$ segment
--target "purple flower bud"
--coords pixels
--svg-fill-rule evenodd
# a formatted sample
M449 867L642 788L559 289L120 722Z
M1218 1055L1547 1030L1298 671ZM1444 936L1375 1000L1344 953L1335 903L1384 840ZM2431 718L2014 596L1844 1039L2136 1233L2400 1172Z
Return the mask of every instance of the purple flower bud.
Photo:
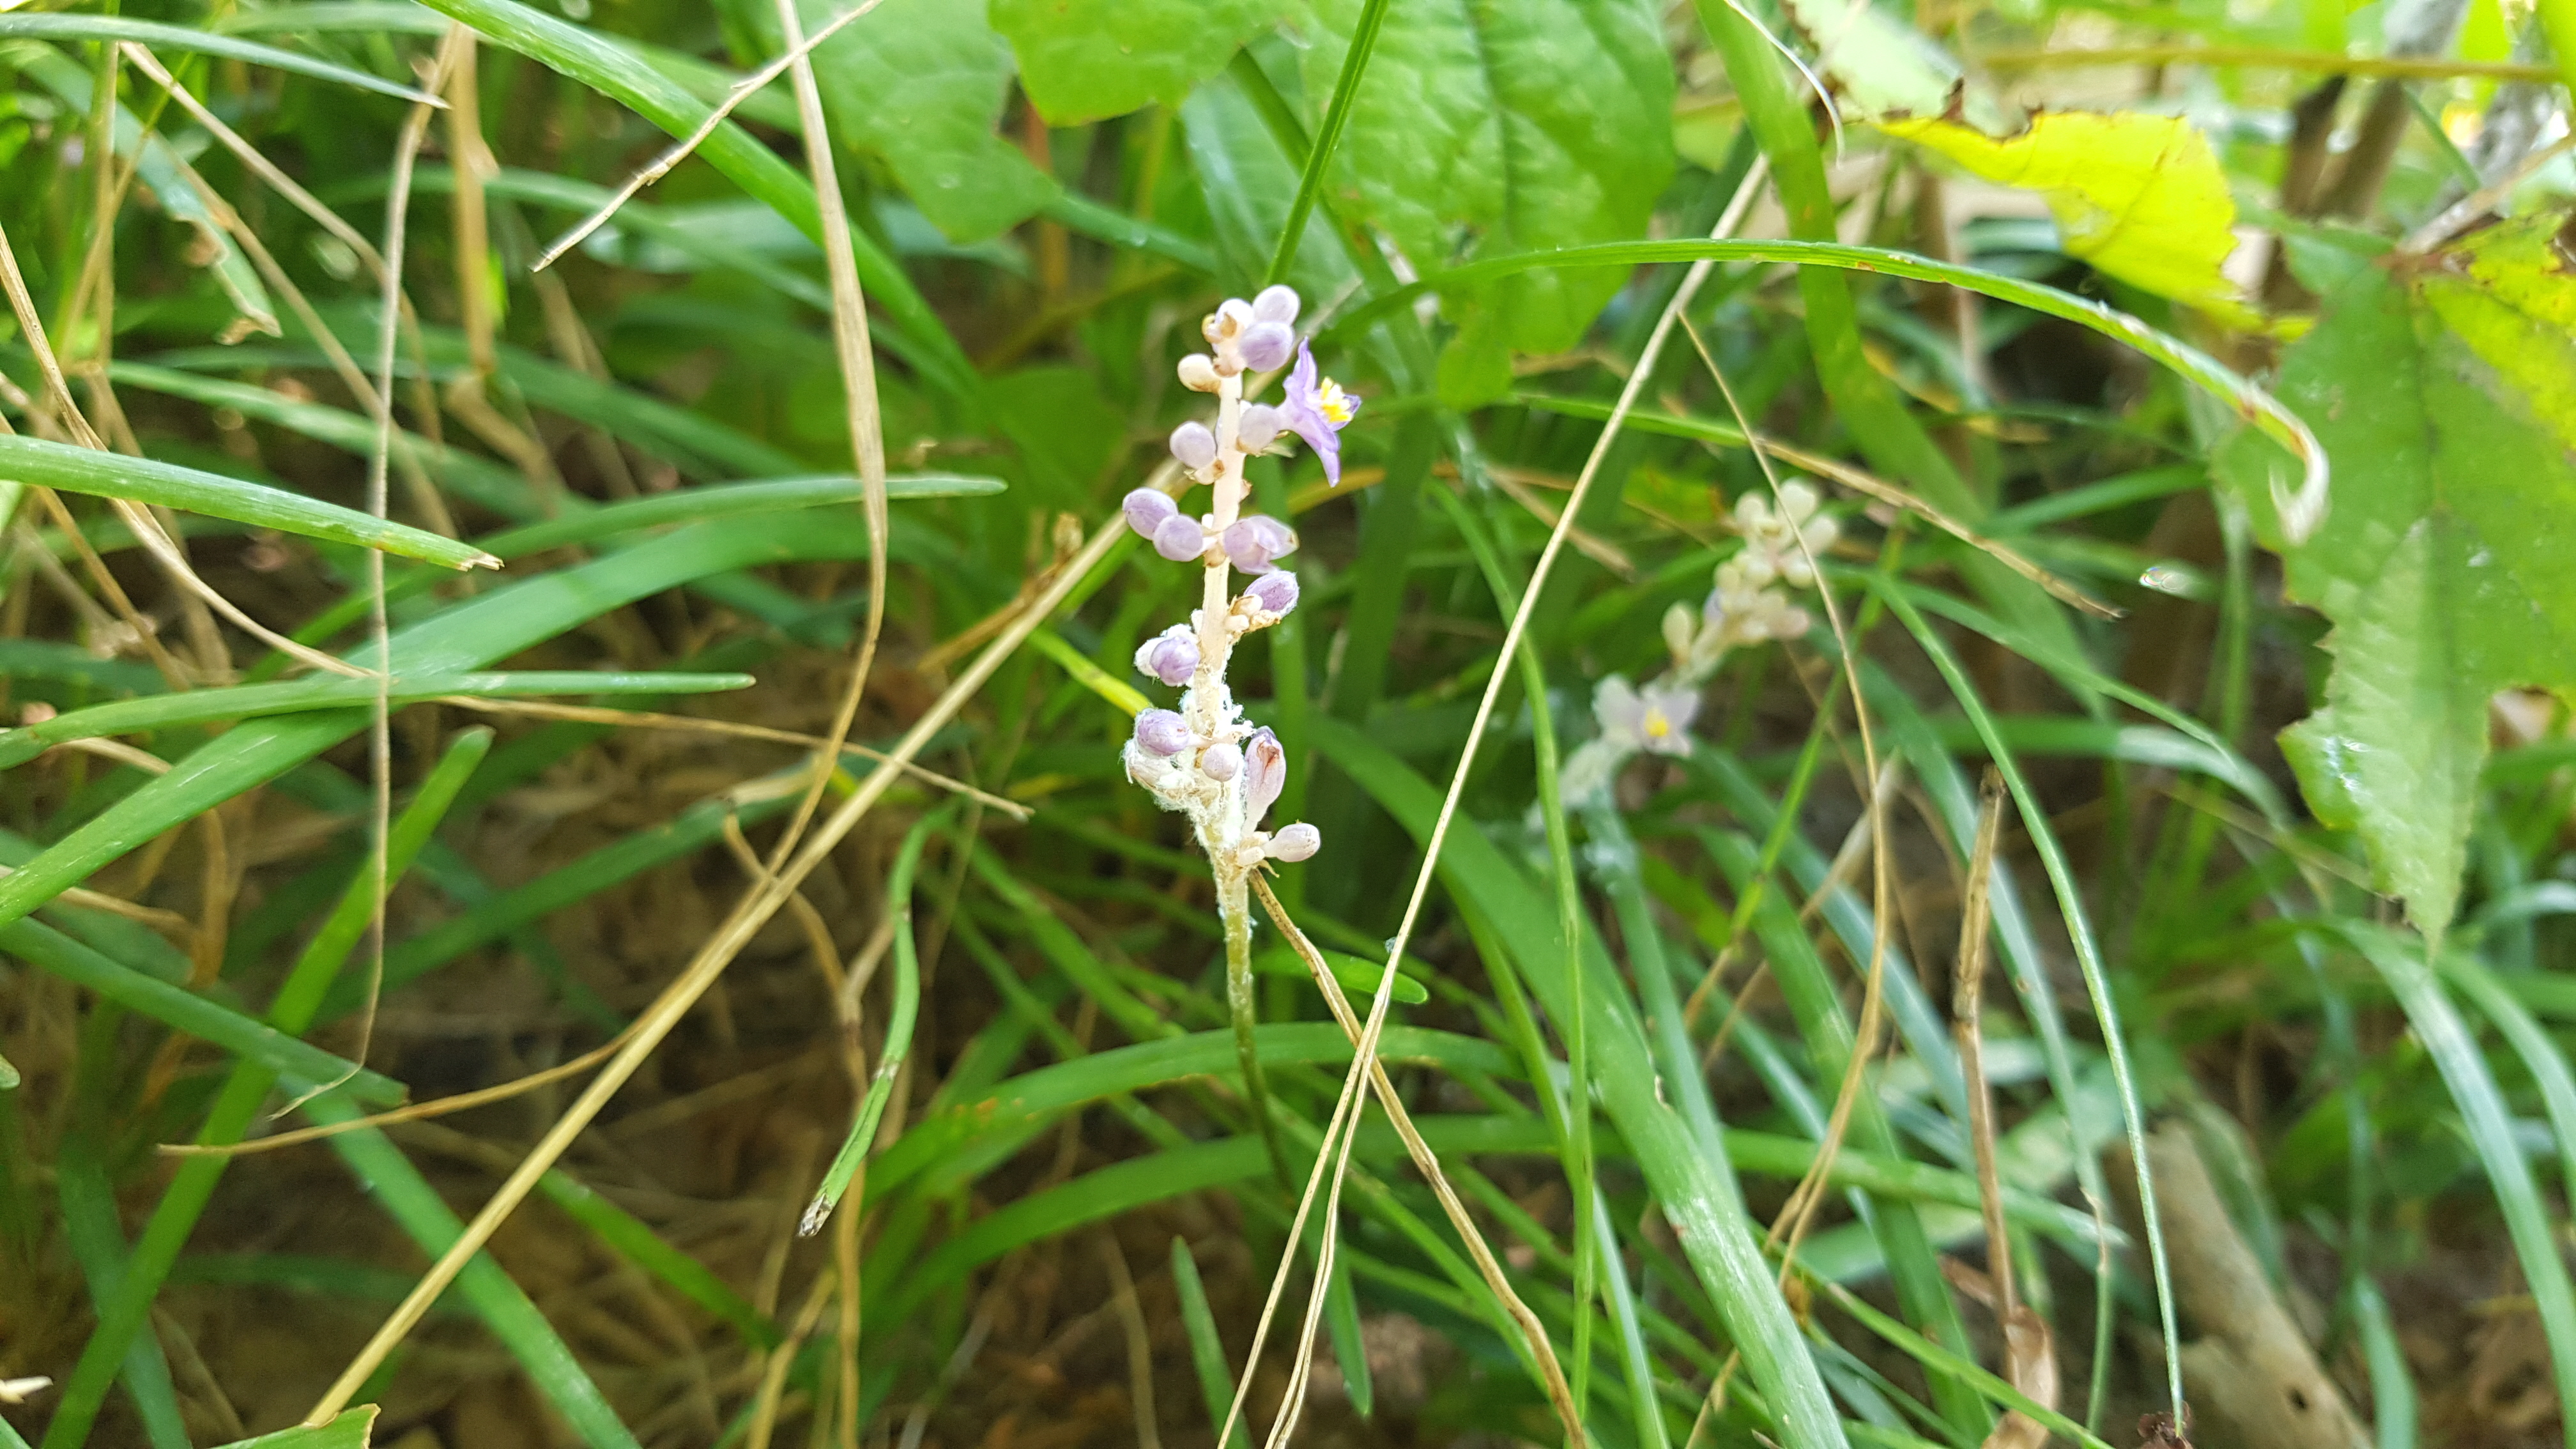
M1284 615L1294 610L1299 598L1299 587L1295 574L1284 571L1273 571L1254 580L1245 590L1244 597L1261 613L1269 615Z
M1257 403L1245 406L1238 419L1238 443L1245 452L1258 452L1276 438L1287 426L1278 409L1270 405Z
M1244 750L1248 771L1245 784L1246 825L1256 825L1284 789L1286 764L1283 748L1271 729L1264 727L1255 731Z
M1242 769L1244 762L1243 753L1239 747L1229 742L1221 742L1211 746L1201 754L1200 768L1210 779L1222 783L1232 780Z
M1122 511L1131 529L1144 538L1153 539L1162 523L1176 516L1177 506L1169 496L1155 488L1141 487L1128 493L1122 502Z
M1270 372L1288 364L1297 342L1293 329L1284 322L1256 322L1245 334L1240 344L1241 354L1246 366L1255 371Z
M1216 458L1217 446L1215 435L1204 425L1194 420L1176 426L1170 437L1169 444L1171 455L1186 468L1195 472L1206 468Z
M1273 834L1267 850L1268 857L1290 863L1305 861L1315 855L1320 848L1321 838L1319 829L1311 823L1299 822L1285 826Z
M1197 520L1176 512L1158 525L1151 540L1157 553L1168 560L1182 562L1198 558L1205 550L1204 530Z
M1230 562L1248 573L1265 574L1271 571L1273 559L1294 551L1298 543L1294 532L1278 520L1262 515L1250 515L1228 527L1220 538Z
M1194 738L1183 716L1173 710L1149 709L1138 715L1135 721L1134 739L1142 749L1157 756L1169 757L1189 748Z
M1299 296L1293 288L1282 283L1265 288L1253 298L1252 305L1255 316L1265 322L1293 323L1297 318L1301 304Z
M1134 663L1138 671L1171 686L1178 687L1188 685L1196 670L1200 659L1198 644L1185 625L1176 627L1147 641L1135 652Z

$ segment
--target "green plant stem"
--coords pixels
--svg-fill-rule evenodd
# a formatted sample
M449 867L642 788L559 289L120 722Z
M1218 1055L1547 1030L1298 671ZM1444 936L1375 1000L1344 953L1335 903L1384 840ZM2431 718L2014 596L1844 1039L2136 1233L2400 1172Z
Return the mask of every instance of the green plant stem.
M866 1159L913 1038L921 994L920 960L912 915L912 891L929 834L946 826L959 807L954 801L918 821L905 836L887 883L887 899L895 921L893 944L894 1001L880 1058L851 1129L826 1174L823 1185L801 1220L799 1234L808 1237L821 1230Z

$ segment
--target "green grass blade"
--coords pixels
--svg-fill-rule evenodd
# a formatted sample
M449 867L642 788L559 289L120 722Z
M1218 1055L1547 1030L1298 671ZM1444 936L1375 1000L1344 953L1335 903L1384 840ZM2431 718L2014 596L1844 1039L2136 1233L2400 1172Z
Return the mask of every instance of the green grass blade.
M1596 1213L1593 1219L1607 1310L1618 1333L1618 1351L1628 1386L1631 1415L1641 1449L1669 1449L1670 1438L1657 1398L1652 1355L1641 1320L1637 1296L1627 1277L1618 1240L1606 1216Z
M1613 1121L1635 1155L1661 1208L1742 1352L1753 1388L1779 1417L1783 1440L1801 1449L1847 1442L1823 1381L1762 1255L1729 1162L1708 1158L1681 1119L1663 1101L1641 1024L1606 958L1595 957L1585 975L1595 1055L1594 1082ZM1492 922L1522 972L1525 984L1553 1014L1562 1015L1561 941L1542 892L1477 828L1452 829L1439 867L1445 884ZM1365 735L1337 720L1315 720L1316 747L1370 791L1418 840L1426 836L1439 807L1439 795L1422 777ZM1586 953L1599 953L1599 943L1587 937Z
M984 1154L969 1151L979 1143L999 1143L1003 1152L1030 1137L1068 1110L1161 1084L1230 1072L1237 1058L1231 1031L1207 1031L1163 1038L1091 1054L1015 1076L986 1093L925 1116L874 1161L865 1186L871 1203L928 1173L922 1192L941 1196L958 1190ZM1499 1076L1516 1076L1519 1064L1490 1041L1431 1029L1389 1025L1383 1031L1379 1056L1389 1065L1410 1062ZM1323 1022L1272 1023L1256 1028L1256 1040L1263 1062L1283 1066L1333 1066L1349 1062L1352 1045L1336 1024Z
M485 1252L476 1254L457 1278L454 1289L529 1375L539 1393L562 1414L580 1440L594 1449L641 1449L596 1384L509 1273ZM327 1140L374 1200L380 1203L430 1259L435 1260L459 1239L463 1224L409 1159L377 1129L343 1131ZM356 1112L327 1095L307 1104L306 1113L327 1124L355 1120Z
M152 1305L229 1163L218 1155L183 1159L138 1239L117 1294L103 1300L98 1323L62 1389L47 1442L77 1445L86 1438L120 1361L144 1329ZM284 1033L299 1034L310 1026L322 990L358 942L373 914L372 871L360 872L288 974L268 1012L268 1024ZM493 736L488 729L461 733L393 823L387 840L386 882L399 880L489 749ZM278 1075L258 1062L237 1064L219 1092L196 1141L223 1146L241 1140Z
M2442 970L2505 1036L2538 1086L2557 1144L2557 1157L2566 1182L2569 1203L2576 1204L2576 1073L2572 1073L2565 1055L2523 1002L2505 988L2497 973L2475 959L2454 951L2444 954Z
M394 632L394 655L401 670L426 673L470 670L530 648L643 596L751 565L864 554L864 536L854 523L832 530L797 515L777 514L695 525L574 568L493 589ZM197 814L279 775L366 728L367 710L312 713L252 722L224 734L66 835L25 867L0 879L0 924L16 921L104 865ZM352 661L372 667L372 650L360 650Z
M849 476L829 475L714 484L598 506L570 516L522 526L477 541L504 560L551 548L593 542L633 530L745 515L844 505L864 498L861 482ZM952 474L891 475L885 480L888 500L989 496L1005 491L999 479Z
M1233 1391L1233 1377L1196 1264L1185 1240L1175 1237L1172 1252L1172 1270L1194 1369L1208 1413L1211 1431L1226 1420ZM1227 1449L1249 1449L1248 1433L1240 1423L1227 1441Z
M675 137L690 134L713 109L677 82L638 62L632 52L593 32L509 0L430 0L429 7L476 30L493 43L519 52L627 106ZM901 267L865 231L854 229L849 236L866 296L918 350L925 372L955 396L972 399L980 391L973 366ZM797 169L730 120L708 136L696 154L819 243L821 222L812 186Z
M2181 1402L2179 1340L2169 1263L2146 1150L2144 1112L2111 984L2075 876L2043 805L2029 785L1958 659L1902 590L1883 588L1877 590L1927 655L1977 729L2016 806L2023 828L2040 856L2077 959L2115 1081L2138 1189L2168 1371L2168 1396L2177 1407Z
M250 525L376 549L460 569L498 564L478 549L437 535L284 490L151 460L95 451L21 435L0 436L0 470L16 481L82 494L115 498L235 520Z
M2387 1303L2374 1281L2366 1277L2355 1282L2351 1299L2356 1330L2362 1344L2373 1394L2372 1416L2377 1449L2415 1449L2417 1442L2417 1397L2406 1356L2398 1338Z
M0 37L103 43L130 41L156 48L195 51L356 87L412 103L445 108L440 98L353 69L281 49L205 30L119 16L59 14L0 14Z
M1955 286L2082 326L2131 348L2205 390L2295 454L2307 469L2310 488L2323 488L2327 465L2321 448L2303 422L2270 395L2191 345L2103 304L2054 288L1974 267L1936 261L1903 251L1818 241L1675 240L1613 243L1487 258L1437 272L1373 298L1334 323L1332 335L1356 335L1426 293L1463 288L1534 269L1625 266L1702 260L1765 262L1883 274Z
M920 819L905 836L887 883L887 899L895 921L893 946L894 998L879 1062L847 1137L828 1169L819 1192L800 1222L799 1235L810 1236L822 1228L866 1157L910 1046L920 998L920 964L912 917L912 891L923 851L931 832L944 826L956 811L953 803Z
M43 923L22 919L0 930L0 948L35 967L271 1071L310 1083L347 1079L344 1091L355 1101L381 1107L404 1099L403 1085L257 1021L219 1003L124 964Z
M2358 921L2337 920L2328 924L2369 961L2397 998L2415 1036L2435 1064L2463 1120L2466 1134L2489 1178L2545 1332L2555 1381L2562 1403L2576 1404L2576 1291L2550 1225L2548 1211L2516 1133L2510 1108L2471 1032L2425 962L2422 943ZM2576 1446L2576 1416L2562 1426L2567 1443Z
M782 1330L701 1262L671 1244L640 1219L557 1168L540 1178L539 1191L607 1246L732 1327L750 1344L762 1350L773 1348L785 1338Z
M116 1297L124 1280L126 1251L118 1221L114 1192L98 1153L96 1122L79 1123L63 1140L55 1165L65 1238L88 1283L93 1302L106 1305ZM122 1375L152 1449L187 1449L190 1444L163 1350L156 1337L129 1339L122 1352L109 1361L109 1379ZM50 1429L45 1445L78 1443L71 1439L58 1440ZM96 1115L84 1103L81 1116ZM85 1082L80 1095L92 1095Z
M11 768L65 742L222 721L364 705L376 699L379 686L373 680L325 677L283 683L222 687L101 705L62 714L36 725L0 732L0 769ZM577 671L532 671L509 673L467 673L397 677L386 693L395 705L444 696L519 698L571 695L694 694L750 688L755 679L742 674L620 673Z
M368 1449L373 1424L380 1411L374 1404L346 1410L324 1426L300 1425L230 1445L223 1449Z
M629 834L481 903L425 932L394 945L386 953L382 988L389 991L445 966L459 956L656 867L683 859L721 838L727 817L749 825L785 812L793 801L774 798L742 806L721 798L694 803L663 824ZM336 1017L363 1006L365 992L356 982L344 982L332 992L323 1009L325 1017Z
M1263 282L1268 286L1286 281L1308 221L1321 195L1328 167L1349 120L1365 70L1380 34L1392 0L1366 0L1345 54L1321 127L1309 146L1299 183Z
M109 364L108 377L115 383L236 411L248 419L266 422L364 458L373 447L373 426L367 418L348 410L291 398L273 389L150 363L118 361ZM397 430L393 444L416 457L431 477L462 500L511 518L545 517L545 508L521 474L490 459Z

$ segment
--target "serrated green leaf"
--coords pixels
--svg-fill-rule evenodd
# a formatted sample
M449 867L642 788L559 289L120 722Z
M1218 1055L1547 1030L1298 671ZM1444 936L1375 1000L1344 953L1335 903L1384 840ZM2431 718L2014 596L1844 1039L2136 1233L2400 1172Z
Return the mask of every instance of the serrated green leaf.
M2285 353L2280 396L2313 425L2338 470L2332 511L2309 542L2286 550L2288 592L2336 625L2325 646L2336 658L2323 707L2284 736L2284 746L2320 819L2357 826L2381 888L2402 898L2418 928L2437 934L2454 915L2479 774L2488 749L2487 700L2504 687L2576 685L2576 411L2576 361L2561 320L2576 312L2576 282L2552 256L2548 236L2559 218L2543 217L2498 228L2405 274L2370 267L2328 299L2319 326ZM2240 438L2222 462L2275 548L2283 545L2268 499L2272 449Z
M1150 105L1175 105L1223 67L1236 49L1283 12L1282 0L1012 0L993 0L991 20L1018 56L1022 84L1039 111L1051 124L1070 125L1116 116Z
M1421 0L1396 7L1388 14L1331 171L1337 210L1347 220L1380 225L1419 267L1457 257L1462 229L1489 255L1643 236L1653 205L1672 175L1672 63L1662 41L1658 6L1639 0ZM1514 276L1498 284L1492 305L1510 321L1508 341L1523 351L1552 351L1571 346L1622 282L1624 269L1607 268ZM1299 57L1307 98L1316 115L1333 88L1364 0L1315 0L1303 25L1310 43Z
M1932 150L1983 179L2039 192L2054 215L2067 253L2122 281L2203 311L2236 327L2255 327L2261 322L2220 268L2237 244L2233 233L2236 211L2224 172L2206 136L2186 118L2135 112L2103 114L2071 111L2037 114L2022 134L1999 142L1947 119L1919 119L1884 123L1885 132Z
M1013 71L1009 50L987 24L984 0L886 0L872 12L814 50L812 59L833 136L880 155L927 218L955 242L979 241L1001 233L1046 205L1060 190L1056 182L995 133ZM735 13L773 55L779 50L776 14L769 0L740 0ZM808 35L828 23L845 7L836 0L799 0L799 12Z

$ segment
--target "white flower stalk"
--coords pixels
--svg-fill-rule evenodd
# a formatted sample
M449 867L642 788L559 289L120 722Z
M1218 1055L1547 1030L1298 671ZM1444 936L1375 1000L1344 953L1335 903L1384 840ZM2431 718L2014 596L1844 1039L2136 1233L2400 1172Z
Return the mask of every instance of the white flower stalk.
M1171 434L1170 451L1193 481L1211 485L1210 511L1193 518L1157 489L1137 488L1122 503L1127 523L1164 558L1203 566L1202 602L1186 624L1175 624L1138 647L1134 664L1147 677L1183 690L1177 709L1145 710L1124 750L1126 773L1166 808L1186 815L1212 867L1226 939L1228 994L1250 1105L1283 1180L1288 1168L1269 1119L1254 1040L1249 911L1251 875L1271 863L1305 861L1321 849L1321 832L1303 821L1266 830L1265 816L1284 788L1287 759L1274 733L1247 720L1228 688L1226 672L1234 647L1245 635L1281 621L1299 601L1297 579L1274 562L1297 550L1297 534L1283 521L1245 513L1247 459L1291 433L1319 454L1331 478L1338 481L1339 433L1359 404L1328 379L1322 379L1292 327L1301 303L1293 289L1274 285L1251 300L1229 298L1202 322L1209 353L1186 356L1177 369L1183 386L1217 396L1216 423L1185 422ZM1245 378L1286 367L1293 355L1298 363L1280 404L1246 403ZM1231 590L1236 569L1250 577L1240 595Z
M1595 694L1594 711L1599 733L1567 757L1559 778L1559 797L1570 810L1604 802L1620 769L1640 752L1686 757L1694 746L1688 728L1698 709L1698 690L1735 647L1803 637L1814 627L1811 613L1794 602L1790 591L1818 588L1814 563L1839 537L1839 523L1821 512L1816 488L1801 479L1780 485L1777 510L1763 494L1751 491L1740 497L1729 520L1746 541L1743 550L1716 566L1712 590L1697 612L1678 602L1666 612L1661 629L1672 660L1669 670L1640 689L1618 675L1604 680Z

